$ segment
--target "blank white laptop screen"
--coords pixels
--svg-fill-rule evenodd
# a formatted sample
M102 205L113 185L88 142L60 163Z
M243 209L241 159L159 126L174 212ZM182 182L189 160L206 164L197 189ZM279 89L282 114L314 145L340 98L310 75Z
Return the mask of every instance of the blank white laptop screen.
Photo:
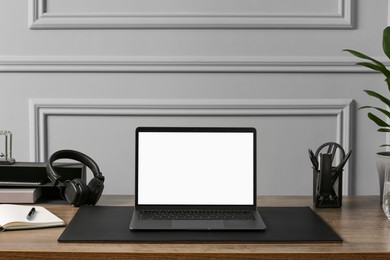
M138 138L138 205L254 205L254 194L254 133L247 132L140 132Z

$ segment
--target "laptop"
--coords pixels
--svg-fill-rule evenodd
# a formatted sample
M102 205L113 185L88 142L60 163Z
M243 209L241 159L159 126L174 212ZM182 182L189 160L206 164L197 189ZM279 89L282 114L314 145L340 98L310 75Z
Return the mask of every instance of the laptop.
M135 206L129 229L134 230L264 230L266 227L257 209L256 200L256 128L194 127L138 127L136 131L135 194Z

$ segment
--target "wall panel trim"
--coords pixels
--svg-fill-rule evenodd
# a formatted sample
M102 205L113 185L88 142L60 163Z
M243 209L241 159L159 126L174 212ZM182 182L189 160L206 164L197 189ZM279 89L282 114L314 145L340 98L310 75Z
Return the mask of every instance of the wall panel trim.
M328 14L316 13L305 13L301 14L292 12L281 14L253 13L241 13L237 12L229 13L198 12L192 13L184 12L151 12L141 13L125 12L117 13L113 12L109 13L51 13L47 11L48 0L30 0L29 16L30 29L143 29L147 28L162 29L166 28L173 29L194 28L198 29L223 28L235 29L264 28L328 28L349 29L353 28L353 0L338 0L337 5L337 12Z
M194 56L182 57L175 56L169 57L149 57L111 56L94 56L90 57L82 56L0 56L0 72L110 72L114 73L127 72L167 72L171 73L182 72L203 72L252 73L271 72L284 73L329 72L341 73L358 72L363 72L372 73L373 71L361 66L356 66L357 59L353 57L327 57L323 56L313 57L241 57L237 56L229 57ZM375 57L387 65L390 64L385 57Z
M205 116L334 116L336 121L336 142L340 143L348 152L351 149L353 132L352 127L352 110L353 100L347 99L274 99L260 100L256 99L252 100L247 99L227 100L202 100L198 99L182 100L118 100L104 99L100 100L96 99L30 99L30 160L35 161L45 161L48 157L48 117L53 116L79 116L83 115L104 116ZM351 193L351 182L350 177L351 165L350 160L344 171L343 178L343 191L346 195Z

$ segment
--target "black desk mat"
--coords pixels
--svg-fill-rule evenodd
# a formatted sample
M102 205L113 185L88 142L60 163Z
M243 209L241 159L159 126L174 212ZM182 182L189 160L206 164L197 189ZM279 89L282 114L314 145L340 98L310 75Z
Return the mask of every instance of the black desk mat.
M267 227L266 231L129 231L129 225L133 210L133 207L108 206L82 206L68 225L58 240L60 242L178 242L182 241L195 242L307 242L342 242L342 238L325 222L313 211L308 207L260 207L259 211Z

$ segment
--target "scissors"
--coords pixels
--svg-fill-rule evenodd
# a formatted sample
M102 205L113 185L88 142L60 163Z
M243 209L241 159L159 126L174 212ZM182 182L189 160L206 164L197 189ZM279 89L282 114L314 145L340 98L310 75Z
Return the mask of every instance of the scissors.
M314 161L315 165L317 166L317 170L318 170L319 164L319 156L323 153L330 154L331 156L331 161L332 163L334 159L339 152L339 154L341 159L338 165L334 167L332 167L332 172L334 173L331 178L332 186L341 173L342 170L349 158L352 152L352 150L345 154L345 151L341 145L337 143L333 142L328 142L323 144L316 150L316 152L313 157L311 154L311 160Z
M318 162L318 156L322 153L332 154L331 155L331 161L333 162L334 159L337 153L339 152L342 159L342 162L346 156L345 157L345 152L343 148L340 144L333 142L328 142L323 144L316 150L315 157L317 160ZM336 167L338 168L340 165L340 164Z

